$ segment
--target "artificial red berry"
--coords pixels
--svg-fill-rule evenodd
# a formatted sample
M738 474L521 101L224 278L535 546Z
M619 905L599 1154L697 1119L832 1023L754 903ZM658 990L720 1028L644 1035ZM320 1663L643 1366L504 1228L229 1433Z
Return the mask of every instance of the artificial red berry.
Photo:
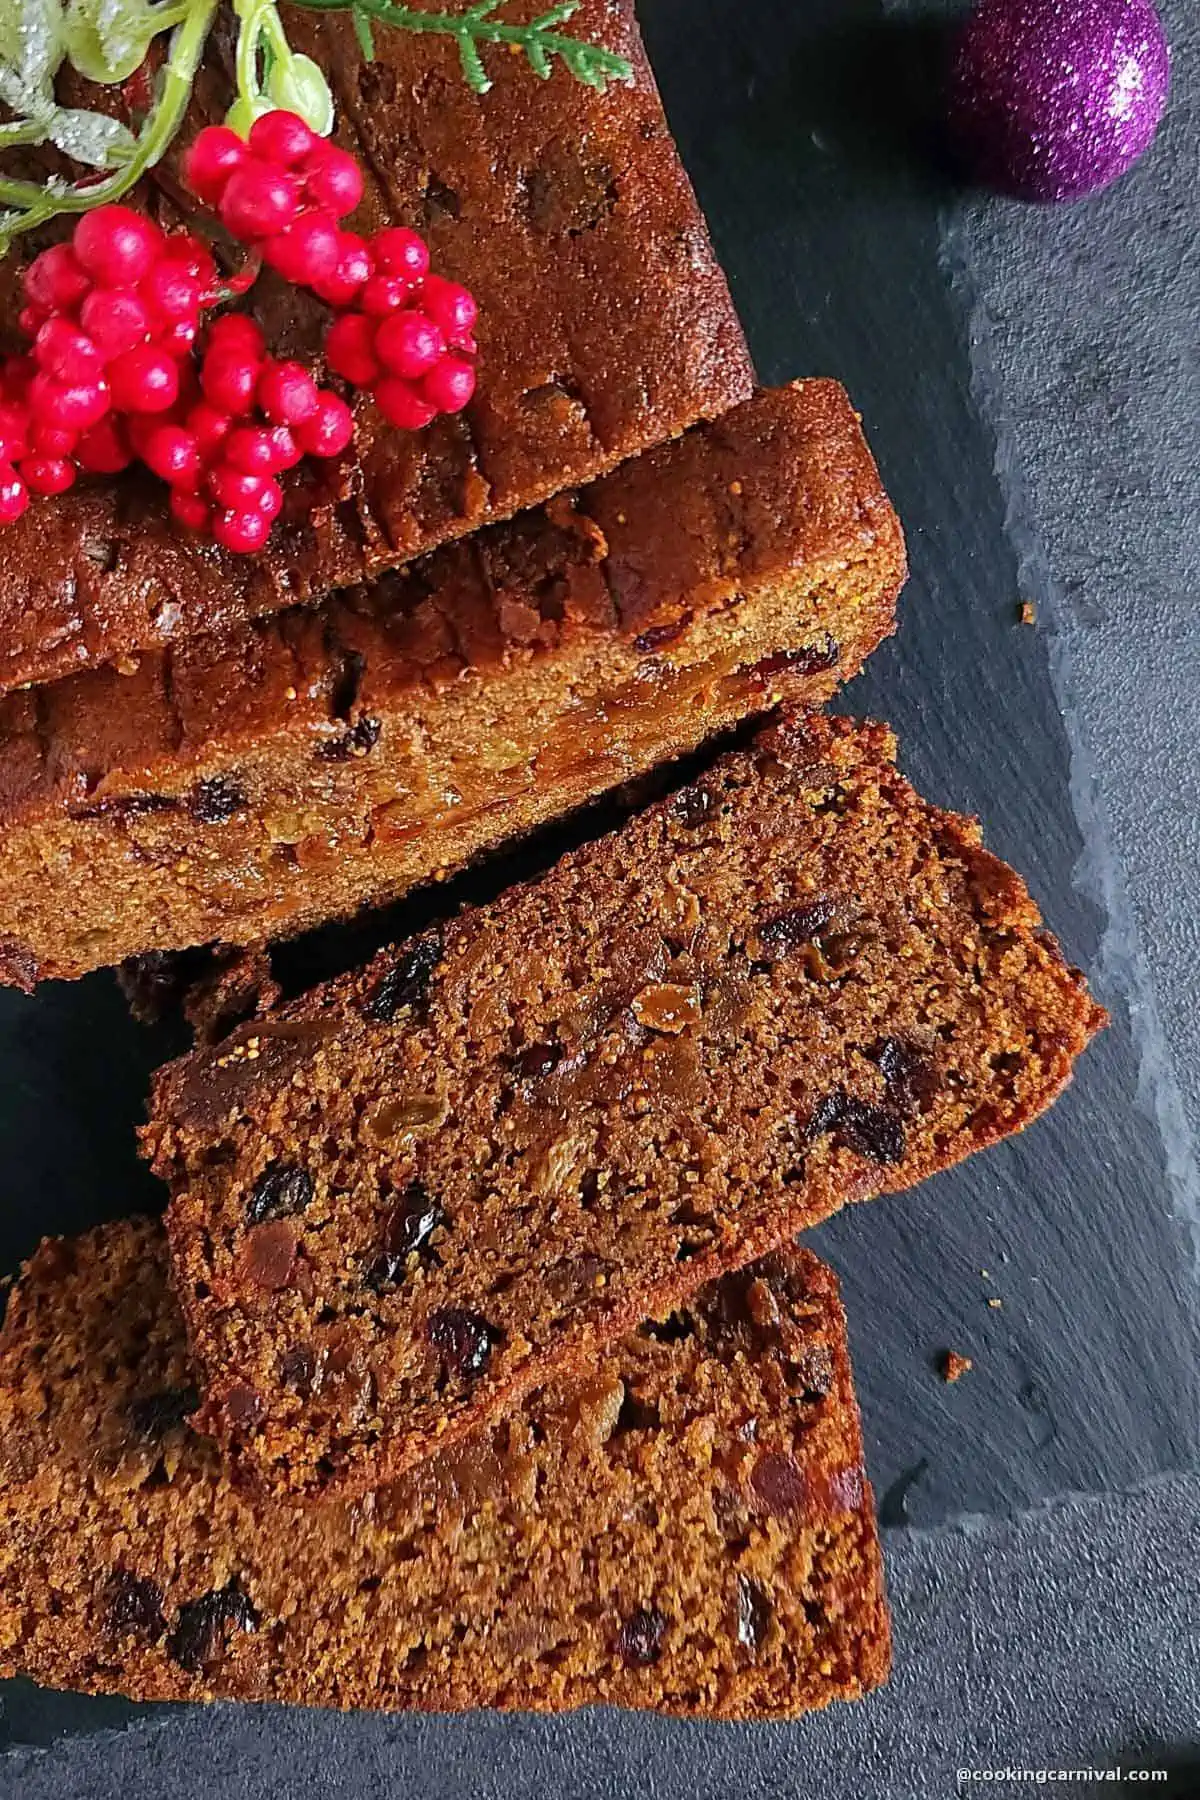
M206 480L209 490L220 506L231 511L253 511L270 478L267 474L243 472L223 461L209 469Z
M223 450L224 461L232 468L247 474L260 476L272 474L285 465L279 461L280 447L275 441L274 434L278 428L266 426L239 426L230 433Z
M317 412L296 428L296 439L303 452L325 458L339 455L347 446L353 437L354 425L353 415L348 405L338 396L324 390L320 394Z
M40 253L25 271L23 278L24 293L28 301L47 312L65 312L76 306L90 288L91 282L70 244L57 244Z
M241 553L251 553L263 547L270 532L272 520L262 512L241 512L226 510L216 512L212 518L212 534L217 543L230 550Z
M250 152L266 161L287 168L305 162L320 141L304 120L295 113L277 108L258 117L251 126L248 138Z
M96 288L85 297L80 310L80 323L106 361L144 342L150 328L150 317L145 302L134 289L125 288Z
M375 335L375 351L379 360L389 372L415 381L434 368L446 347L445 340L438 326L421 312L404 309L392 314L380 323Z
M285 170L254 160L246 163L231 175L221 196L219 208L221 219L233 236L252 243L273 236L290 225L298 212L299 188L296 178Z
M36 361L29 355L14 355L8 357L0 368L0 381L6 401L24 406L27 402L28 391L38 371Z
M269 239L263 247L264 260L293 285L316 286L331 279L338 272L342 251L339 229L334 214L322 211L301 212L284 231Z
M353 156L337 146L320 140L305 162L302 174L307 199L317 206L327 208L340 219L355 210L363 196L363 178L359 165Z
M195 486L203 469L199 446L196 437L183 426L169 422L156 422L145 434L139 445L139 452L143 460L152 471L173 486L191 488Z
M179 319L156 334L155 343L173 359L177 361L188 355L195 343L199 334L199 325L197 319Z
M27 453L58 458L71 456L75 453L80 433L74 430L51 424L36 424L29 435Z
M60 315L47 319L38 332L33 353L41 369L59 381L68 384L93 382L101 373L103 361L96 345L87 333Z
M29 405L33 421L62 429L82 431L94 424L108 411L110 403L110 385L101 377L89 382L69 385L55 381L44 373L39 373L29 386Z
M398 377L386 377L374 387L374 397L381 412L388 422L402 429L418 431L428 425L436 415L437 407L429 402L413 385Z
M210 353L217 350L238 349L256 357L261 357L265 348L265 340L262 330L248 314L235 312L219 315L209 326L207 336L207 348Z
M201 285L198 277L189 271L180 260L162 259L155 264L141 282L139 290L158 319L167 322L193 318L198 314L200 306Z
M295 426L310 418L316 413L319 403L317 387L310 373L297 362L279 362L268 359L262 369L257 388L258 403L272 424Z
M143 344L115 358L107 367L114 408L123 413L150 414L164 412L174 405L179 395L180 379L176 363L165 351L152 344Z
M461 411L469 402L475 391L476 379L473 365L463 360L446 355L421 381L421 393L439 412L450 414Z
M229 413L212 405L208 400L201 400L189 409L186 418L187 428L196 441L202 457L207 459L229 436L233 427L233 419Z
M18 312L18 325L21 331L29 338L36 338L38 332L49 316L53 316L41 308L31 305L27 305Z
M250 154L246 142L227 126L209 126L200 131L190 147L184 161L184 178L200 199L210 205L218 201L231 175L249 160Z
M106 205L83 215L74 232L73 249L85 272L102 286L136 285L149 270L157 256L163 235L147 216L121 205Z
M405 276L392 273L374 273L364 286L358 300L358 304L362 311L373 317L383 317L404 305L409 295L411 285Z
M171 492L169 498L169 508L172 516L189 530L198 531L205 529L209 522L210 510L209 503L199 495L175 487Z
M127 467L134 458L120 419L110 413L79 438L74 453L80 468L89 473L105 474L116 473Z
M244 415L252 409L262 366L260 357L236 346L227 349L223 345L207 351L201 372L201 384L206 398L218 408L235 416Z
M202 287L210 284L215 274L215 264L208 247L190 233L182 232L166 238L158 261L179 266L195 277Z
M349 312L335 319L328 332L325 342L325 355L330 368L352 384L365 387L373 384L382 372L374 348L376 326L372 320L359 313Z
M0 526L12 523L24 513L29 503L29 492L25 483L15 469L6 462L0 465Z
M25 409L9 403L0 404L0 464L10 464L22 455L28 446L29 434L29 419Z
M310 281L310 285L320 298L335 307L344 308L352 303L373 273L373 264L369 248L364 240L353 233L341 232L339 238L339 260L333 274L320 281Z
M403 276L411 284L421 280L428 272L430 259L428 250L424 242L416 232L404 227L389 227L377 232L371 242L371 249L377 267L385 273Z
M76 469L74 463L64 458L42 457L27 457L20 463L20 474L31 493L42 495L58 495L68 490L76 481Z
M469 339L477 320L478 313L477 304L468 289L461 285L436 275L429 275L421 286L420 307L440 326L449 344L462 346L463 340Z
M302 459L303 454L290 427L283 425L271 425L266 428L271 441L274 459L274 471L279 472L296 466Z

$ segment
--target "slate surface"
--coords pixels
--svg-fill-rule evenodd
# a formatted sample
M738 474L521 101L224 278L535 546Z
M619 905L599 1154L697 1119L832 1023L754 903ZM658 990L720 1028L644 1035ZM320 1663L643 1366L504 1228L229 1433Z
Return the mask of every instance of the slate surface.
M1194 771L1200 631L1195 622L1195 273L1189 148L1196 142L1196 22L1174 5L1175 108L1154 154L1121 188L1072 213L962 202L938 172L920 121L937 36L929 24L842 0L768 5L752 19L731 0L642 0L644 26L674 126L712 225L765 380L818 369L850 385L909 533L914 568L899 639L878 655L845 702L893 720L906 768L931 796L981 814L992 846L1021 866L1070 953L1096 976L1117 1020L1058 1109L1024 1139L917 1193L844 1216L815 1235L844 1280L873 1473L887 1519L927 1524L963 1512L991 1515L1066 1492L1112 1488L1200 1462L1193 1170L1197 1048ZM886 1698L779 1735L705 1733L641 1722L356 1724L227 1713L148 1722L142 1792L166 1792L167 1769L224 1756L221 1792L259 1794L272 1766L310 1768L309 1792L344 1792L331 1768L368 1766L404 1793L416 1769L455 1771L460 1792L731 1792L954 1792L913 1776L921 1739L941 1716L945 1743L1005 1744L968 1692L961 1638L970 1606L1016 1585L1042 1597L1007 1629L998 1603L975 1623L971 1681L991 1654L1013 1745L1114 1752L1144 1729L1184 1744L1198 1717L1193 1690L1134 1677L1171 1556L1189 1577L1162 1598L1157 1639L1174 1670L1200 1609L1182 1538L1199 1492L1185 1483L1100 1507L1065 1507L1025 1523L889 1538L902 1665ZM6 1147L5 1267L40 1235L153 1202L153 1187L133 1159L130 1134L157 1046L128 1025L108 977L0 1002L0 1140ZM40 1771L38 1794L106 1793L135 1738L87 1740L123 1710L11 1687L5 1699L9 1741L70 1740ZM1054 1623L1084 1580L1096 1654L1066 1645ZM1160 1546L1140 1614L1113 1571ZM929 1366L946 1344L975 1356L973 1375L948 1391ZM0 1791L34 1793L24 1759L0 1768ZM1026 1677L1035 1666L1056 1668L1057 1714ZM857 1790L822 1783L847 1755L864 1778ZM1036 601L1038 629L1016 624L1018 599Z

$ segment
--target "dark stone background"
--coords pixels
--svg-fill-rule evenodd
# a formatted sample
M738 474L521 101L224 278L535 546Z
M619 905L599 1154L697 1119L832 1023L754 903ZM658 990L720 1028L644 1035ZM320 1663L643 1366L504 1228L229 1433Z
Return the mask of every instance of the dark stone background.
M847 694L844 709L880 712L898 728L903 765L932 797L981 814L991 845L1020 865L1071 955L1087 967L1115 1018L1062 1103L1023 1139L913 1193L841 1217L813 1236L843 1277L874 1482L888 1533L898 1664L891 1688L868 1703L785 1728L709 1728L597 1713L562 1721L337 1719L311 1714L140 1709L6 1688L0 1792L29 1797L340 1795L952 1795L959 1765L1157 1763L1173 1771L1158 1793L1200 1794L1200 1345L1195 1127L1200 1117L1196 785L1192 752L1200 719L1197 547L1197 17L1185 0L1165 7L1176 62L1173 109L1150 157L1116 190L1076 208L1041 211L958 193L928 131L940 16L856 0L641 0L643 23L671 118L730 276L764 380L831 372L850 386L909 534L913 568L899 633ZM6 1145L3 1266L13 1266L39 1236L155 1201L130 1144L148 1069L164 1047L130 1027L108 976L26 1000L0 996L0 1140ZM973 1374L948 1390L932 1367L946 1345L974 1356ZM1037 628L1017 624L1020 599L1036 604ZM1114 1792L1079 1780L1057 1792Z

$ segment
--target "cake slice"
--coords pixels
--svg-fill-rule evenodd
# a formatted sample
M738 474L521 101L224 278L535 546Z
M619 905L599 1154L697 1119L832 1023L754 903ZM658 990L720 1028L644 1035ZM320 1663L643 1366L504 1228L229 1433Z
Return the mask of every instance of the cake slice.
M535 1392L502 1423L365 1501L300 1510L284 1502L249 1503L230 1486L214 1446L189 1429L194 1394L159 1225L137 1221L107 1227L73 1243L45 1243L14 1293L0 1346L0 1668L55 1685L155 1699L237 1698L360 1708L448 1710L480 1706L556 1711L596 1702L714 1717L783 1717L861 1694L886 1678L890 1642L877 1540L835 1279L812 1255L793 1251L709 1288L665 1329L645 1328L614 1344L579 1387Z
M275 938L393 897L508 837L559 815L781 697L819 705L894 626L894 601L905 571L902 537L847 397L835 382L812 381L769 392L566 499L436 553L410 569L313 611L301 609L145 655L133 671L97 670L0 701L0 979L28 987L41 977L71 977L145 951Z
M786 720L608 838L568 854L543 880L518 888L164 1069L156 1080L145 1148L173 1191L168 1217L176 1280L205 1395L198 1421L230 1450L236 1475L287 1494L366 1491L506 1412L531 1385L594 1366L612 1340L849 1202L911 1184L1027 1124L1054 1098L1103 1015L1047 933L1020 878L980 847L977 826L924 803L895 770L889 731L843 719Z
M285 512L262 556L226 555L170 525L160 485L125 476L36 506L4 532L0 576L0 692L273 612L381 570L572 486L748 397L753 380L748 352L690 184L673 145L629 0L579 0L569 29L630 59L634 80L598 93L558 68L543 82L520 58L489 50L490 93L478 96L463 83L454 39L378 26L371 58L364 58L349 14L288 13L289 40L324 69L336 98L339 141L360 160L369 190L352 223L367 234L390 221L413 226L427 239L437 272L467 284L480 305L477 395L465 413L413 434L388 428L367 399L359 400L355 456L293 480ZM265 280L253 292L269 339L284 355L316 356L330 313L299 290ZM210 116L221 118L232 96L217 50L199 86ZM143 188L141 202L171 218L181 191L168 172L162 189ZM205 120L196 109L180 142Z

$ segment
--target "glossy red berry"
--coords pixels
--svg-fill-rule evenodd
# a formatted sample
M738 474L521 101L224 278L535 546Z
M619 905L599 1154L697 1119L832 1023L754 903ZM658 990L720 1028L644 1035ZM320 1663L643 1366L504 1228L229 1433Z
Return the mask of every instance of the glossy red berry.
M250 151L262 160L287 168L304 163L321 141L302 118L290 111L277 109L257 117L251 127L248 139Z
M476 378L473 365L463 360L446 355L423 379L420 386L423 395L439 412L451 414L461 411L469 402L475 392Z
M309 284L322 300L335 307L344 308L351 305L373 273L373 262L366 241L352 233L342 232L339 239L340 252L337 267L331 275L320 281L312 280Z
M177 361L187 356L194 346L199 334L199 325L197 319L184 319L178 320L156 333L155 341L160 348Z
M20 474L31 493L42 495L60 495L73 486L76 479L76 469L74 463L65 458L39 457L25 457L20 466Z
M404 227L389 227L378 232L371 241L372 252L377 268L386 273L403 276L411 284L423 279L429 270L430 260L427 246L416 232Z
M354 427L353 415L348 405L337 395L325 391L320 394L316 413L296 428L297 442L304 453L324 458L337 456L347 447L353 437Z
M133 288L96 288L84 298L80 312L80 322L103 358L107 361L144 342L150 330L150 316L145 302Z
M23 406L27 404L28 391L38 371L37 365L31 355L14 355L7 358L0 369L0 382L5 400Z
M31 305L27 305L18 311L18 327L29 338L36 338L38 332L48 317L52 316L41 308Z
M265 338L259 325L248 314L235 312L220 315L208 326L207 345L209 352L230 350L235 348L257 358L263 355L265 348Z
M296 466L302 459L303 454L290 427L283 425L272 425L266 428L272 444L275 471L280 472Z
M57 425L40 423L33 426L28 439L28 454L58 458L75 455L80 433L76 430Z
M199 279L180 262L172 259L164 259L157 261L141 282L139 291L148 304L157 321L168 322L197 317L200 307L201 285Z
M212 516L212 536L223 547L238 553L251 553L262 548L270 532L272 520L262 512L240 512L229 510L219 510Z
M342 218L355 210L363 196L363 177L359 166L354 157L337 146L321 141L309 156L302 171L306 196L312 204L329 209L336 217Z
M323 211L301 212L284 231L269 239L263 247L264 260L294 286L308 285L315 288L335 276L342 258L341 235L334 214Z
M108 372L113 404L122 413L149 414L164 412L174 405L179 395L180 377L175 361L163 350L152 344L145 344L123 353L109 364Z
M349 312L335 319L328 332L325 343L325 354L330 369L356 386L371 386L378 378L382 371L374 350L376 327L373 320L359 313Z
M208 488L214 499L222 508L233 511L254 510L270 476L263 473L249 473L233 467L223 460L209 469L206 479Z
M219 210L223 222L232 235L247 242L257 242L284 230L296 218L299 202L299 188L296 178L287 171L252 159L232 174L221 195Z
M83 215L75 229L73 248L78 261L95 282L105 286L134 285L146 275L156 258L162 243L162 233L146 215L120 205L107 205Z
M79 467L87 473L106 474L117 473L127 467L134 457L121 421L111 413L79 438L74 453Z
M110 406L110 385L102 377L90 382L70 385L58 382L44 373L39 373L29 386L29 404L33 422L76 432L86 430L104 416Z
M200 400L188 411L186 419L187 428L196 440L202 456L207 459L229 436L233 428L233 418L228 412L215 406L207 400Z
M15 469L6 462L0 465L0 526L12 523L26 511L29 503L29 492L25 483Z
M402 429L415 431L422 429L430 423L436 415L438 408L410 383L398 377L386 377L377 384L374 390L374 396L380 411L388 422Z
M176 487L171 492L169 498L169 508L172 516L188 530L202 531L208 526L211 508L209 502L199 495Z
M8 403L0 405L0 464L10 464L20 457L28 447L29 435L29 419L25 410Z
M99 376L103 367L103 360L96 345L87 333L62 316L52 316L41 326L34 344L34 356L41 369L57 380L67 384L92 382Z
M252 410L262 365L261 358L236 346L227 349L223 345L208 351L201 372L201 383L205 397L216 407L235 416L242 416Z
M24 292L28 301L46 312L67 311L77 305L92 285L90 279L70 245L57 244L40 253L25 271L23 279Z
M226 126L207 126L196 136L184 160L184 176L188 184L200 199L211 205L219 200L229 178L250 159L250 152L245 141Z
M365 283L358 300L358 305L364 313L372 317L381 318L403 306L408 299L411 285L405 276L389 273L376 273Z
M272 424L296 426L316 414L319 402L317 387L311 375L301 364L294 362L278 362L268 359L262 369L257 388L257 401Z
M191 489L197 484L202 472L202 461L198 441L192 433L182 426L168 421L154 424L144 435L139 447L142 459L153 472L171 485Z
M375 336L375 351L380 363L391 373L413 381L425 375L438 363L446 347L444 335L434 321L418 311L403 309L392 314L380 323Z
M471 336L478 317L477 304L468 289L460 284L435 275L429 275L421 287L420 306L439 326L450 344L460 345Z

